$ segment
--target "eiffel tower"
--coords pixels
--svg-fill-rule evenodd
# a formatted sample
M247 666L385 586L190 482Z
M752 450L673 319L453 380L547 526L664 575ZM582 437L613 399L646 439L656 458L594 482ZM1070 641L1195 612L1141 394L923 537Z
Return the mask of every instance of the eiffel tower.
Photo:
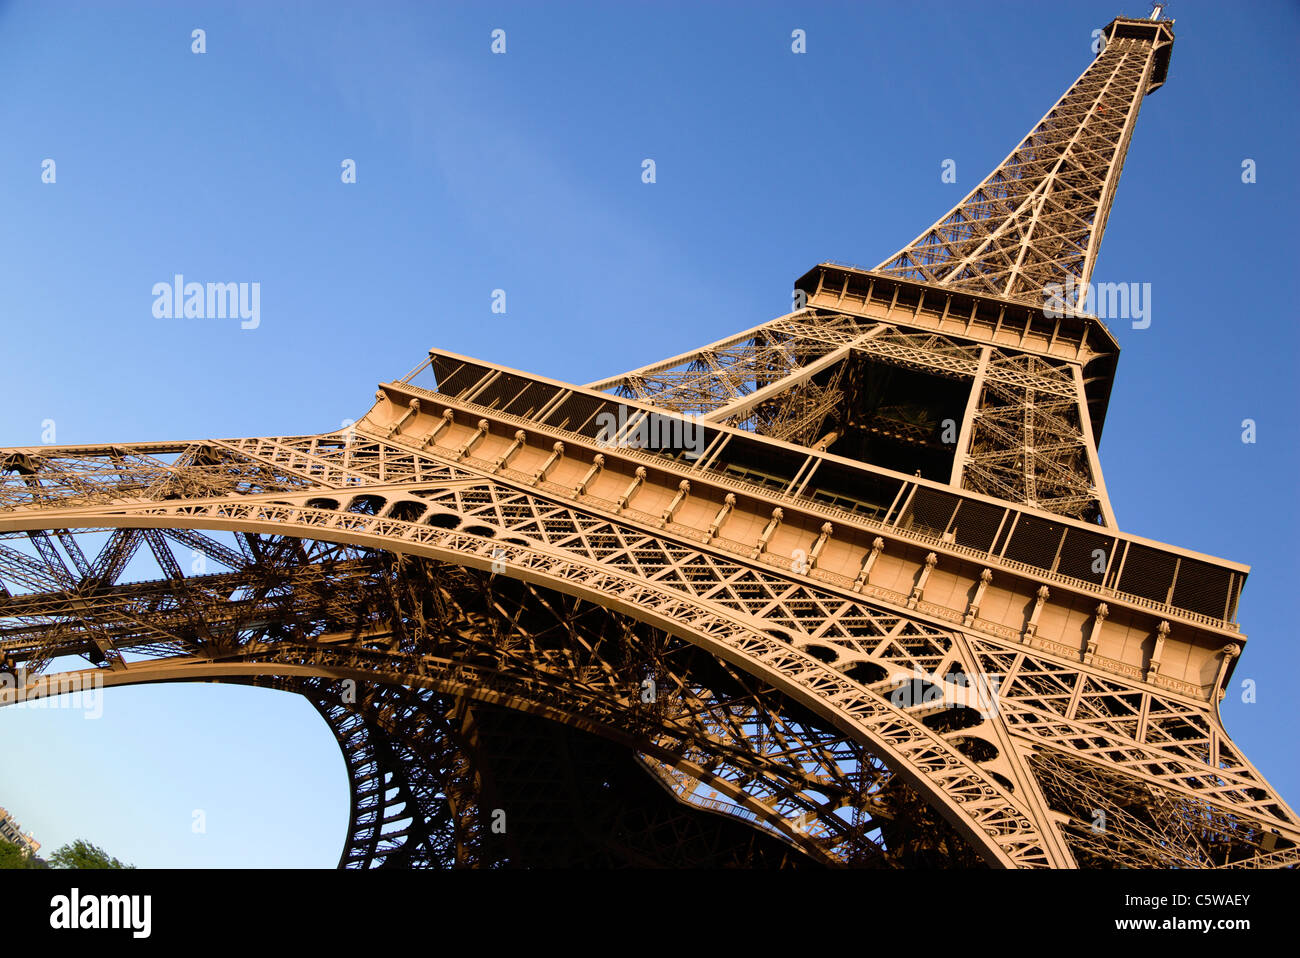
M1158 9L1151 19L1115 18L1095 59L1007 158L950 212L875 270L821 262L797 281L793 312L701 348L584 387L435 349L405 377L381 384L366 414L349 428L317 435L0 449L0 643L4 704L89 684L215 681L261 685L306 696L336 735L350 776L351 810L340 866L1124 867L1276 867L1300 862L1300 820L1227 736L1217 709L1245 640L1235 621L1247 567L1120 532L1096 455L1119 348L1085 295L1141 102L1166 80L1174 34ZM156 576L125 578L128 563L152 557Z

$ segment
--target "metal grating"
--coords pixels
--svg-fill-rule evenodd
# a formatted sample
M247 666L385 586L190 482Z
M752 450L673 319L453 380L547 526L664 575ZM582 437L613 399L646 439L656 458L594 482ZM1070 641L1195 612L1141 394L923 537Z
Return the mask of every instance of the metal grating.
M500 376L485 388L482 392L475 396L473 400L476 404L490 408L502 408L517 396L530 381L524 377L506 373Z
M936 536L943 534L957 509L958 496L923 487L917 487L910 509L911 525L916 529L927 531Z
M1061 549L1056 572L1101 586L1112 563L1117 560L1117 544L1114 537L1072 528L1068 532Z
M972 500L963 500L954 521L952 530L955 541L961 545L987 552L992 546L994 537L1007 510L1003 507Z
M554 386L539 382L531 382L503 408L505 412L525 418L532 418L537 411L541 409L556 396L561 387Z
M1125 557L1119 585L1119 590L1160 602L1167 602L1173 581L1177 560L1175 556L1132 542ZM1222 615L1221 607L1216 614Z
M1005 553L1007 558L1043 569L1051 569L1061 544L1062 534L1066 528L1063 524L1049 521L1035 516L1024 515L1020 519L1012 535Z
M1184 558L1180 560L1173 596L1173 605L1207 615L1219 617L1224 615L1228 600L1231 577L1231 572L1193 559Z
M549 425L579 433L590 438L595 438L601 426L594 420L598 413L607 412L613 415L617 422L620 407L624 410L624 418L628 415L626 406L612 401L606 402L595 397L575 392L561 402L558 407L543 421Z
M471 387L477 385L489 371L487 367L472 363L435 357L432 364L437 384L437 391L442 394L454 397L460 397Z

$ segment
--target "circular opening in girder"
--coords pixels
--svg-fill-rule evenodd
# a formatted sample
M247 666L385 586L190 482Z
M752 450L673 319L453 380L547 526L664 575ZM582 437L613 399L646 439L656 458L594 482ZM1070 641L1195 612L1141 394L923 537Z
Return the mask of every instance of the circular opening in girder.
M402 521L412 522L417 521L428 509L427 504L413 500L403 500L394 504L389 514L392 518Z
M951 705L924 717L922 721L933 730L940 732L946 732L970 728L980 724L984 721L984 717L978 710L962 705Z
M386 504L387 500L383 497L374 495L361 495L353 498L347 507L347 512L368 515L374 515L379 513Z
M803 647L802 651L810 655L823 663L832 664L837 660L838 656L837 652L828 646L816 644L811 644Z
M990 761L998 756L999 752L996 746L986 740L976 737L958 736L950 739L952 744L968 758L976 762L985 762Z
M885 668L876 663L867 661L857 661L845 667L844 672L846 676L863 685L872 685L885 679L888 673Z
M905 681L892 689L889 694L890 702L896 707L904 709L939 708L943 705L944 693L942 688L921 678L913 678Z

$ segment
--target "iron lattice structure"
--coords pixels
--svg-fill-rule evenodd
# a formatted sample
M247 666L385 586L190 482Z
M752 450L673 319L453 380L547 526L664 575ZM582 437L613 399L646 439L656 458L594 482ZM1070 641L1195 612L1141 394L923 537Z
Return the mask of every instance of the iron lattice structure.
M307 696L339 739L353 789L342 867L702 865L735 866L1261 867L1300 861L1300 820L1228 738L1216 708L1244 643L1235 614L1247 567L1121 533L1109 505L1096 452L1119 346L1082 301L1048 315L1043 289L1071 277L1086 287L1141 100L1165 80L1173 23L1116 19L1102 53L1005 162L950 213L875 271L822 263L797 282L804 301L795 312L693 352L583 387L436 350L404 379L381 384L371 409L351 428L321 435L0 450L0 652L18 681L5 700L51 693L87 676L106 685L217 680L261 685Z

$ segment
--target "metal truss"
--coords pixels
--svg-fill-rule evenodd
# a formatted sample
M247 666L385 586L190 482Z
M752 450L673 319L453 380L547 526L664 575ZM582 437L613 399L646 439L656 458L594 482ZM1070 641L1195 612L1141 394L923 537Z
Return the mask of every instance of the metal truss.
M844 377L856 358L866 358L879 366L915 370L968 385L973 401L954 412L952 436L945 447L961 450L952 473L954 485L1007 501L1026 504L1059 515L1114 524L1091 437L1087 399L1076 380L1074 364L982 343L808 308L737 337L590 386L674 412L697 415L707 422L722 422L804 447L830 448L861 408ZM943 422L909 423L887 415L874 417L910 443L938 445Z
M446 696L525 713L615 741L644 761L683 804L749 824L789 846L792 858L827 864L894 864L973 855L1003 866L1073 865L1067 834L1049 814L1030 757L1065 740L1080 762L1143 782L1176 808L1202 802L1255 838L1229 841L1233 862L1262 854L1264 836L1277 832L1284 847L1300 839L1294 816L1230 744L1211 708L1093 672L948 623L876 587L872 599L661 530L654 532L483 471L436 444L422 451L360 431L353 434L190 444L160 456L157 447L21 451L29 471L5 485L3 579L29 587L6 598L3 651L15 661L36 662L111 652L99 669L107 684L209 678L352 679L371 739L383 728L390 744L369 755L382 766L414 763L444 785L455 774L477 795L476 750L459 737ZM90 538L111 528L91 567L108 566L153 528L230 568L209 574L121 584L88 575L74 585L17 546L41 529ZM473 862L459 810L481 826L480 801L448 799L425 815L407 862ZM899 680L938 686L998 674L1006 676L996 709L935 708L929 695L898 701ZM392 818L357 799L346 864L372 864L389 855L359 810ZM121 461L117 490L68 482L67 463ZM413 751L411 728L394 718L389 686L424 690L399 711L440 745ZM224 495L183 496L177 489L212 489L213 475L227 476ZM243 463L276 491L255 490L240 476ZM342 709L315 699L345 732ZM640 701L646 678L659 690L652 704ZM225 530L232 546L193 529ZM1099 744L1069 744L1070 734Z
M602 867L639 866L787 867L799 865L805 858L782 841L728 819L694 813L655 785L622 748L573 728L516 711L399 685L376 686L358 700L346 681L259 679L259 683L308 695L333 728L347 760L352 792L351 825L340 868Z
M1070 316L1086 310L1088 284L1143 98L1163 83L1173 41L1170 22L1120 20L1107 27L1105 49L1000 166L952 210L909 245L871 271L849 270L880 289L886 323L870 321L871 291L859 316L844 312L848 276L838 298L827 297L825 266L813 285L811 273L798 286L811 305L834 305L834 310L802 310L702 348L590 385L667 409L738 424L762 434L808 446L839 441L846 423L862 415L862 394L841 388L844 368L855 357L922 370L937 377L958 376L971 383L971 402L951 416L961 429L945 442L956 453L950 481L956 486L1063 515L1115 525L1095 452L1101 429L1104 401L1117 349L1098 322L1088 347L1086 332L1064 363L1041 354L1053 352L1062 333L1058 321L1045 348L1025 349L1028 318L1019 337L1002 331L1008 303ZM949 318L953 292L989 298L999 311L996 323L925 345L907 327L930 323L921 313L924 299L943 304L940 325ZM923 424L920 434L893 421L893 436L924 445L940 434L940 422ZM899 285L890 279L920 286L916 309L898 309ZM981 362L981 347L992 347L986 362Z
M1116 21L1106 30L1104 50L1034 128L994 171L953 209L911 243L877 267L879 272L1042 306L1045 287L1073 280L1073 296L1062 290L1060 303L1080 310L1087 306L1085 295L1143 97L1163 83L1173 39L1170 21Z
M1234 619L1245 567L1119 533L1096 458L1118 344L1078 298L1053 318L1040 309L1047 284L1088 280L1142 97L1164 81L1172 38L1169 22L1118 19L1107 28L1105 50L999 169L929 231L873 272L823 262L799 281L800 309L719 342L583 388L436 351L403 381L381 384L372 409L349 430L321 435L0 450L0 705L90 679L112 686L169 681L249 682L308 697L334 733L347 763L352 799L341 867L717 866L722 867L1280 867L1300 862L1300 820L1231 742L1216 709L1244 641ZM625 440L653 418L682 427L688 415L702 420L706 447L693 452ZM618 436L600 434L594 423L618 410Z

